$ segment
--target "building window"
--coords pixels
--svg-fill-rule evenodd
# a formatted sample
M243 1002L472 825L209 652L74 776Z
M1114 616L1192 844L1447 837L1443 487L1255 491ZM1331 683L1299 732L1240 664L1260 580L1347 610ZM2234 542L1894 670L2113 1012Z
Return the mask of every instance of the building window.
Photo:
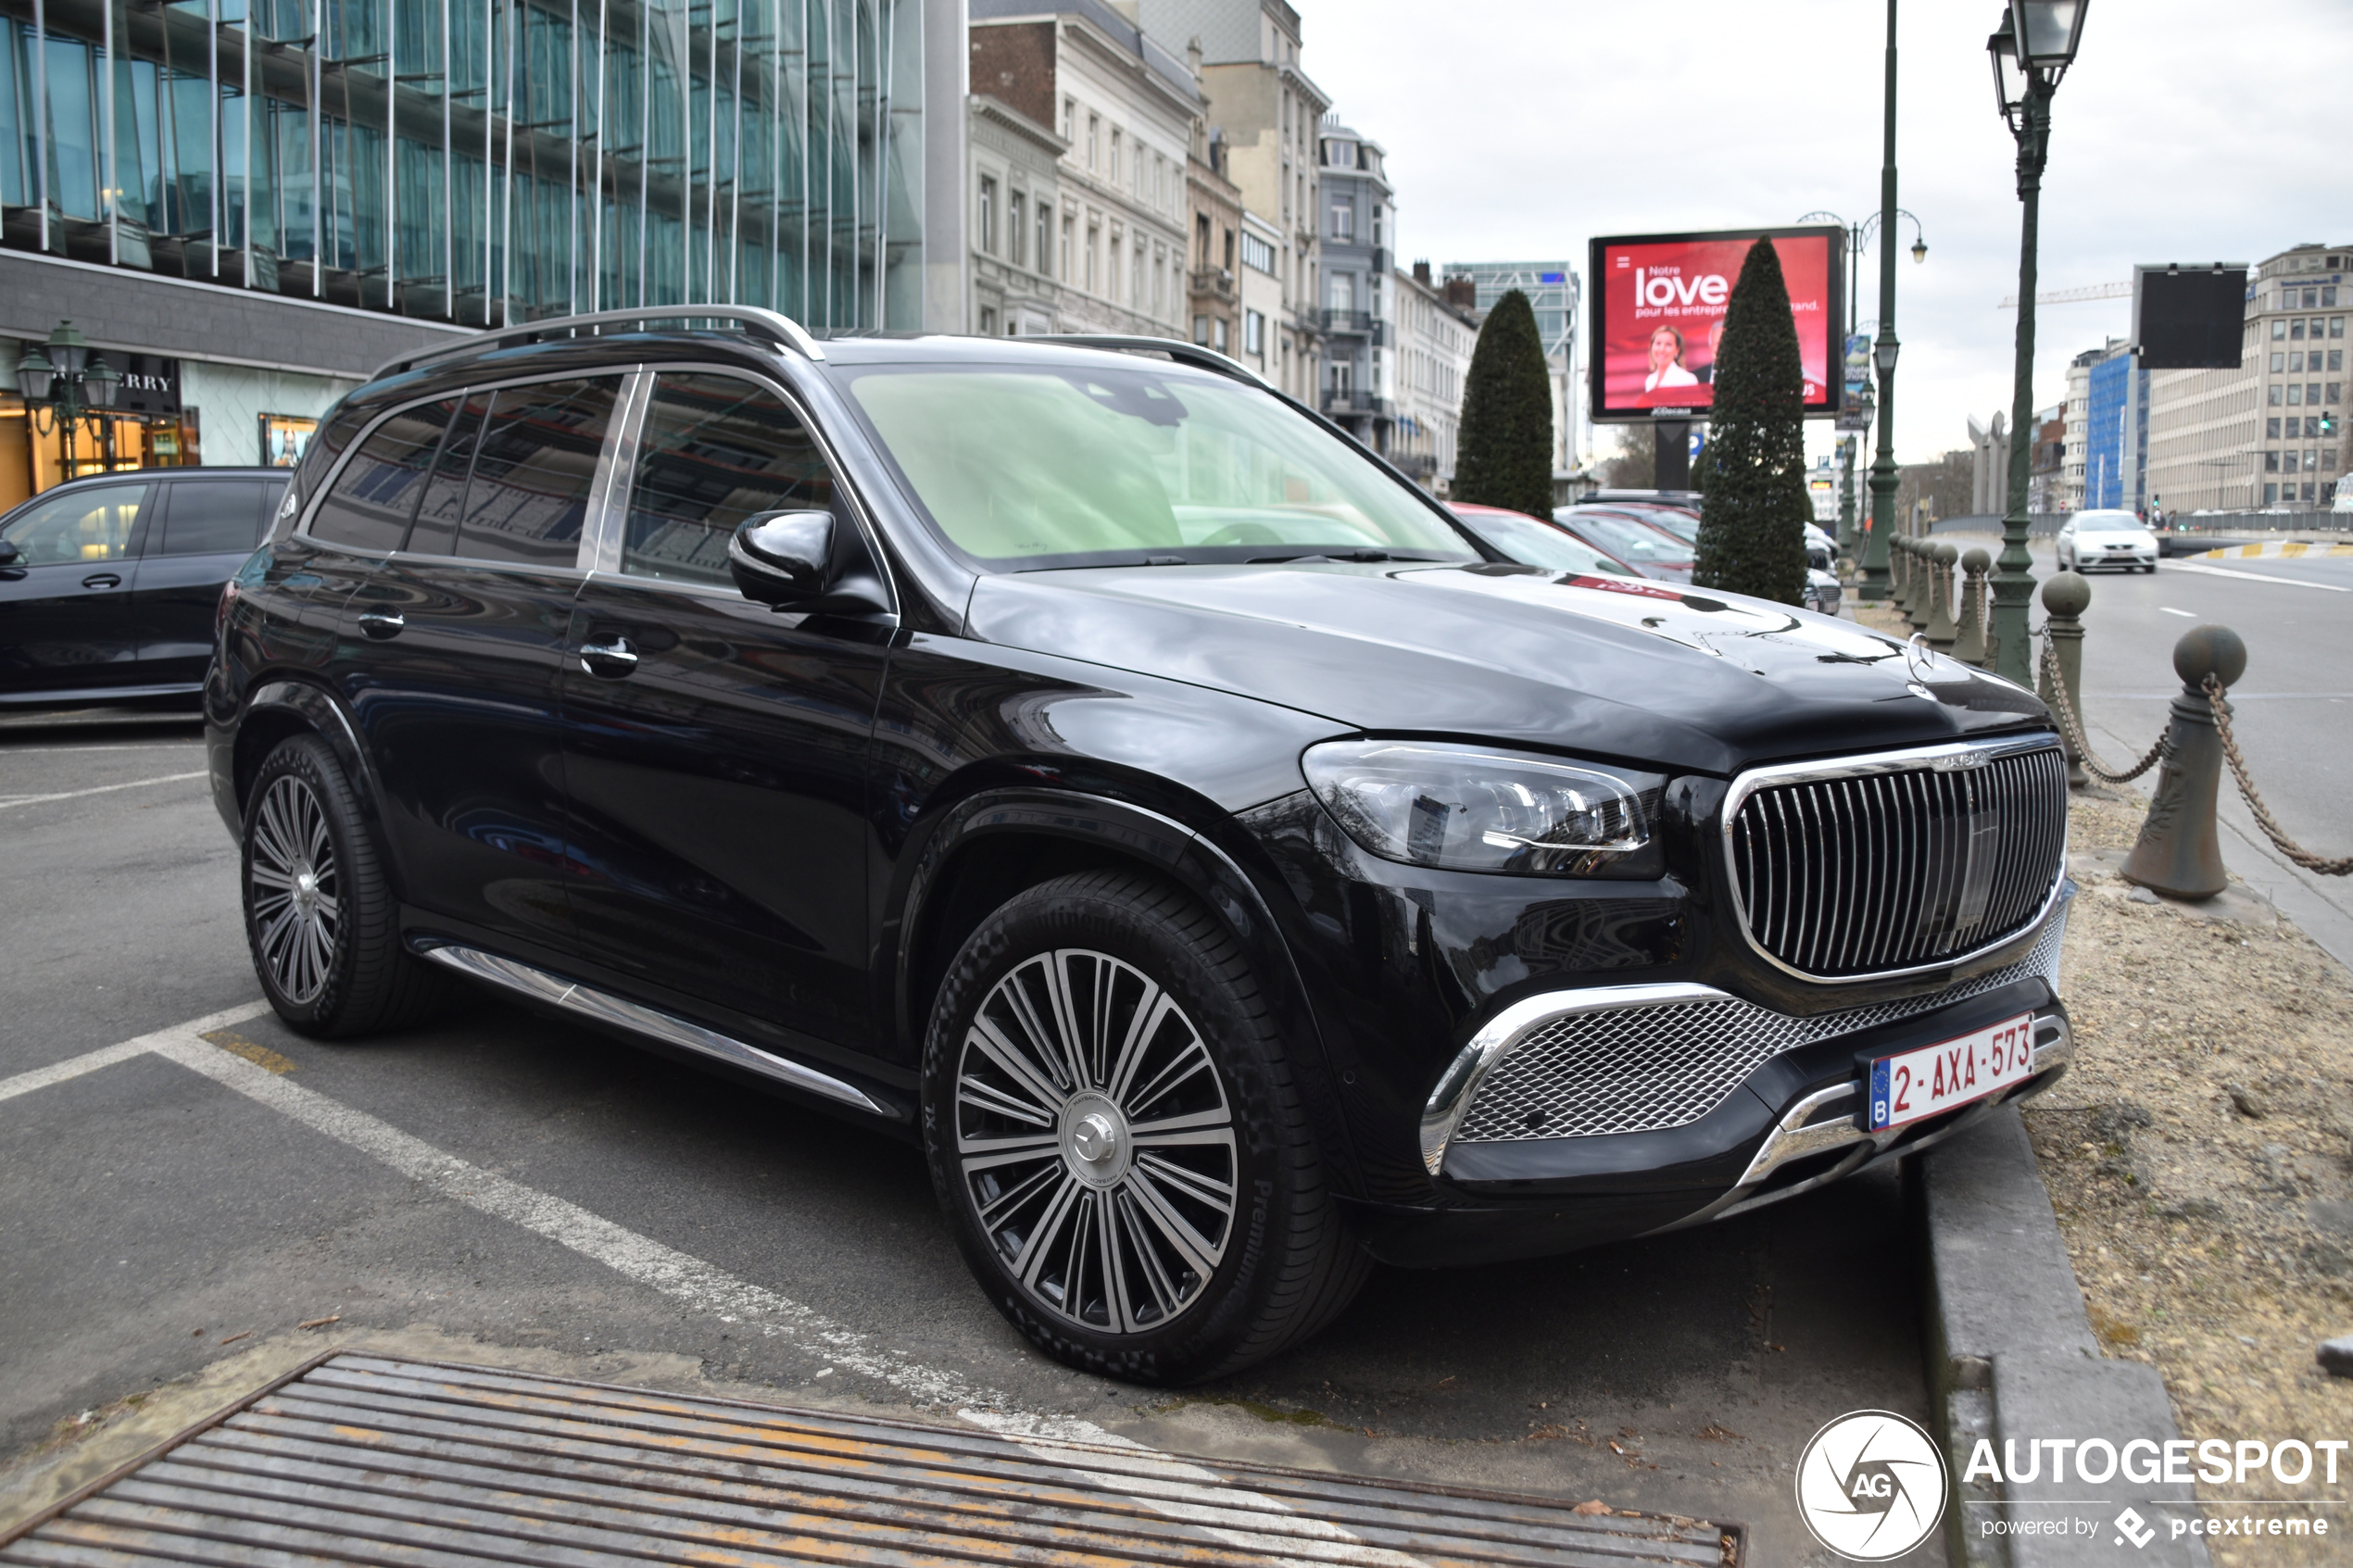
M2286 334L2286 321L2283 319L2275 318L2271 322L2271 336L2274 341L2283 340Z
M2303 433L2306 437L2317 439L2320 433L2319 418L2314 416L2307 416L2304 420ZM2292 428L2289 433L2292 437L2295 433Z
M1346 241L1353 237L1353 204L1336 201L1331 207L1330 235L1335 240Z
M1049 265L1051 244L1053 215L1051 204L1040 199L1036 211L1036 268L1041 274L1051 275L1052 270ZM1065 254L1063 264L1066 270L1067 261Z
M1090 113L1088 118L1086 144L1087 150L1087 165L1090 173L1097 170L1100 139L1100 116Z
M983 253L996 255L996 214L997 182L993 178L983 176L979 182L978 216L979 244Z
M2344 349L2330 349L2327 356L2326 369L2331 371L2337 371L2343 369Z
M1276 258L1274 246L1256 235L1244 232L1240 237L1240 253L1243 265L1253 268L1271 277L1276 274Z
M1062 218L1061 226L1057 274L1067 282L1072 276L1072 251L1076 218L1066 215Z
M2278 450L2267 449L2264 454L2264 472L2278 472L2280 469Z
M2269 406L2277 407L2283 404L2283 389L2279 383L2267 385L2267 401Z
M1228 324L1226 319L1219 317L1213 321L1213 337L1212 345L1216 352L1224 354L1228 352L1229 345Z
M1098 292L1098 257L1101 246L1101 231L1099 226L1090 223L1087 232L1084 284L1088 292Z
M2278 504L2280 486L2275 483L2265 484L2264 489L2264 501L2266 505Z
M2333 382L2324 384L2324 403L2329 404L2337 404L2341 399L2342 383Z
M2321 470L2326 472L2335 471L2337 461L2337 451L2334 448L2323 448L2321 452Z
M983 307L979 313L980 323L979 328L981 335L993 336L997 333L998 312L992 307Z
M2268 439L2278 439L2281 434L2281 420L2277 417L2271 417L2267 421L2266 435Z
M1353 275L1345 273L1333 274L1329 281L1329 307L1336 312L1352 313L1354 309Z
M1372 244L1377 246L1383 245L1384 219L1384 208L1377 203L1372 209Z
M1243 318L1243 350L1248 355L1264 358L1265 316L1257 310L1247 310Z
M2340 317L2331 317L2329 323L2330 328L2329 334L2333 339L2345 337L2346 318Z
M2320 406L2322 387L2320 383L2304 383L2306 395L2305 400L2308 405Z
M1065 97L1063 103L1063 111L1061 126L1061 134L1065 143L1074 141L1075 110L1075 99Z
M2302 340L2306 334L2306 322L2301 319L2296 319L2290 321L2289 335L2291 340Z
M1008 259L1016 267L1024 265L1024 250L1026 233L1026 194L1016 190L1010 194L1007 234L1008 244Z
M1115 127L1111 132L1108 176L1111 182L1115 185L1119 183L1121 176L1123 144L1123 132Z
M2274 351L2271 357L2270 370L2275 374L2282 373L2285 368L2285 354L2281 351Z
M1198 314L1192 318L1193 342L1197 345L1206 346L1210 341L1210 317Z
M1121 265L1122 237L1114 232L1108 242L1107 263L1101 292L1107 296L1115 299L1121 283L1122 270Z

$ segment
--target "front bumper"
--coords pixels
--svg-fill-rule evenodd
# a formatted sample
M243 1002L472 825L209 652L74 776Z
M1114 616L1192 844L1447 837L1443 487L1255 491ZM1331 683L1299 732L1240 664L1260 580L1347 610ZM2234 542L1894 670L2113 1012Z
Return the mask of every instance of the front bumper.
M1541 994L1498 1014L1458 1055L1432 1095L1422 1123L1422 1156L1441 1197L1435 1204L1351 1203L1352 1221L1376 1255L1391 1263L1429 1266L1539 1256L1739 1214L1928 1146L2057 1081L2072 1058L2071 1033L2055 987L2067 910L2064 899L2020 958L1941 992L1809 1018L1780 1013L1702 985L1662 985L1586 988ZM2032 1012L2035 1050L2031 1076L1997 1094L1901 1128L1873 1134L1862 1121L1864 1062Z

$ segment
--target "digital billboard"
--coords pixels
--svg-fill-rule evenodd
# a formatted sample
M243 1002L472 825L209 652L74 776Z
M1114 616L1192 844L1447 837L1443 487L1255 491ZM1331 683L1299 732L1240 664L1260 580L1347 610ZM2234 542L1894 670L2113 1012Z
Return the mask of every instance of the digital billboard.
M1808 417L1834 417L1842 398L1841 339L1844 307L1840 256L1846 236L1836 225L1593 239L1591 245L1592 324L1589 348L1591 416L1596 422L1629 422L1705 417L1712 401L1715 360L1729 297L1749 249L1760 238L1773 242L1790 295L1803 371L1805 409Z

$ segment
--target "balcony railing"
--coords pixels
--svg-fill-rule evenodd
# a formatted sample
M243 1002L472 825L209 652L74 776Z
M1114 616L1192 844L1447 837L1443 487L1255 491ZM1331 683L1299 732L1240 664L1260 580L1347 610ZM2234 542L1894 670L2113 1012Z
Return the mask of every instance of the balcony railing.
M1235 295L1235 279L1231 272L1222 268L1200 268L1192 270L1189 275L1189 287L1192 294L1212 295L1220 300L1231 300Z
M1321 395L1320 409L1327 415L1387 417L1390 411L1390 401L1361 389L1326 389Z
M1364 334L1371 332L1374 326L1374 319L1369 311L1327 308L1320 311L1320 327L1324 332L1337 333Z

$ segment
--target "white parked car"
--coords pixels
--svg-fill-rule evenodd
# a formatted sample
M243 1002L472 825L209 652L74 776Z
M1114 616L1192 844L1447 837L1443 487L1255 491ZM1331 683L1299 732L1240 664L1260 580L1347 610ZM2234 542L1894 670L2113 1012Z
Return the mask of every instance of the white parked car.
M2133 512L2118 509L2096 509L2074 513L2057 534L2057 552L2059 564L2081 572L2103 566L2156 572L2159 553L2158 540Z

